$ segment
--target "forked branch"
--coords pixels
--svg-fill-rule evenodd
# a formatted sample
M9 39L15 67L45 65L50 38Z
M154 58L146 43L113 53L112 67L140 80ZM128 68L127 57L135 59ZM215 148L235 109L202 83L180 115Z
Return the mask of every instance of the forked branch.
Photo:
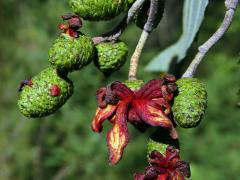
M225 0L226 11L224 19L221 25L213 35L203 44L199 47L198 52L193 60L185 72L182 76L183 77L193 77L198 67L198 66L203 59L206 54L214 44L218 42L223 36L230 26L234 16L236 8L238 4L238 0Z
M133 18L134 16L142 6L143 4L146 0L136 0L131 7L128 12L128 13L119 24L110 31L100 36L94 37L92 39L94 43L94 44L98 44L102 42L109 41L117 40L121 35Z

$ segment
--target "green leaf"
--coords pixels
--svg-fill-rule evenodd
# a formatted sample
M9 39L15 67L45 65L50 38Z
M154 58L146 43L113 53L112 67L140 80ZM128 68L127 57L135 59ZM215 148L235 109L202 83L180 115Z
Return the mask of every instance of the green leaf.
M183 12L183 33L180 38L177 42L166 49L157 56L147 65L146 70L149 71L168 71L170 65L173 58L176 57L178 62L180 62L186 55L187 51L191 45L196 35L203 20L205 10L208 4L208 0L185 0Z

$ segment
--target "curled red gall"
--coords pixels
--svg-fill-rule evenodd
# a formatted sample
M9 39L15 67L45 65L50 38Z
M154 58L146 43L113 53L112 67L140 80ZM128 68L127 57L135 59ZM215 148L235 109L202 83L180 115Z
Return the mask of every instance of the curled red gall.
M152 180L184 180L186 176L188 178L189 178L191 174L190 173L190 167L188 163L180 159L179 150L178 150L171 146L167 146L165 154L161 154L160 152L156 151L152 151L149 156L149 164L151 165L146 167L144 173L136 173L134 176L134 180L147 180L145 179Z
M113 124L113 128L109 131L107 135L107 139L109 154L109 163L114 164L118 163L122 156L123 151L129 141L129 135L127 125L127 121L133 125L138 129L143 132L147 128L151 126L159 126L164 128L168 130L170 135L173 139L179 138L173 124L169 116L171 109L170 101L173 99L174 90L173 86L177 86L174 83L175 79L171 78L167 79L154 79L148 82L142 87L138 91L133 91L124 84L118 81L112 83L106 87L100 88L97 92L97 98L98 106L95 117L92 122L92 127L93 131L97 132L101 132L102 128L102 125L105 120L109 120ZM171 88L169 88L168 84L171 84Z
M81 20L79 15L70 13L67 14L63 16L62 15L63 20L67 20L67 24L62 24L58 25L58 27L59 29L65 31L63 32L69 35L74 38L75 38L79 37L80 32L78 31L82 26L82 20Z

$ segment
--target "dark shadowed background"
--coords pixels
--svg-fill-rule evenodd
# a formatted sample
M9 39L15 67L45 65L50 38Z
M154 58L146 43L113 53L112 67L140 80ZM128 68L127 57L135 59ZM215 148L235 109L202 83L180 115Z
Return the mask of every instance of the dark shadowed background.
M48 50L56 37L60 32L57 28L58 23L62 22L60 16L69 11L67 0L27 0L23 1L14 0L0 1L0 117L0 180L41 180L45 179L60 180L92 179L96 180L131 179L134 172L142 171L147 164L146 157L146 143L151 130L143 135L130 126L131 140L125 151L122 159L118 165L110 167L107 163L107 150L105 135L110 126L106 121L104 125L104 132L100 134L93 133L89 125L96 110L95 94L96 90L114 80L123 80L127 79L129 60L120 71L114 73L108 80L91 64L80 71L72 73L70 77L74 82L75 87L73 96L61 109L51 116L40 119L27 119L20 114L17 105L18 92L17 88L20 81L32 77L48 66ZM224 37L211 51L205 58L198 71L196 76L206 83L209 96L208 108L202 123L198 128L185 130L178 128L181 142L181 152L182 158L190 162L192 171L192 180L236 180L240 177L240 109L236 105L240 100L237 92L240 85L240 68L238 63L240 48L240 9L238 9L232 26ZM182 0L168 0L164 19L149 39L142 56L138 74L139 79L149 80L160 75L160 73L152 73L144 71L145 65L162 50L177 40L181 33ZM198 35L188 54L184 63L179 64L174 74L180 76L196 52L198 46L208 38L221 23L225 10L223 1L210 0L205 19ZM110 30L121 18L121 16L109 22L84 22L83 33L93 36ZM132 24L123 35L121 39L129 45L129 58L134 49L141 31Z

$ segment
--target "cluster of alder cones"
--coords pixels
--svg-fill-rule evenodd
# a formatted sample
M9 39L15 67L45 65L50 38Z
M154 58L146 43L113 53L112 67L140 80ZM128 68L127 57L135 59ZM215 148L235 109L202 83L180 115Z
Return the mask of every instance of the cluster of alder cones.
M70 6L74 13L70 13L61 17L67 22L58 26L63 31L56 40L49 51L49 58L50 66L31 79L22 81L19 88L19 96L18 105L21 112L24 116L31 118L38 118L50 115L60 108L70 98L73 93L73 82L67 77L70 72L77 71L93 62L96 67L107 76L121 68L124 64L127 58L128 48L126 44L119 40L94 44L92 38L79 31L82 26L82 19L91 21L108 20L128 10L134 2L134 0L126 0L118 1L110 0L106 1L88 0L70 0ZM107 139L109 154L109 163L114 164L118 163L122 156L124 149L129 141L129 135L127 126L127 122L131 123L134 127L143 132L151 126L160 127L162 132L169 135L169 141L179 139L175 127L180 126L185 128L189 128L197 126L201 120L207 105L207 94L204 85L198 80L194 78L184 78L177 80L173 75L167 75L161 78L152 80L146 83L140 80L130 80L123 83L117 81L97 90L98 107L95 116L92 122L92 129L96 132L101 132L103 121L108 120L113 124L113 128L107 133ZM169 143L156 142L152 140L149 144L149 161L151 165L145 171L145 173L135 175L135 179L183 179L190 176L189 165L183 161L180 160L178 148ZM146 1L134 17L134 21L137 26L142 28L146 22L150 6L150 2ZM153 27L157 27L163 13L164 5L164 1L160 0L158 4L158 12Z

